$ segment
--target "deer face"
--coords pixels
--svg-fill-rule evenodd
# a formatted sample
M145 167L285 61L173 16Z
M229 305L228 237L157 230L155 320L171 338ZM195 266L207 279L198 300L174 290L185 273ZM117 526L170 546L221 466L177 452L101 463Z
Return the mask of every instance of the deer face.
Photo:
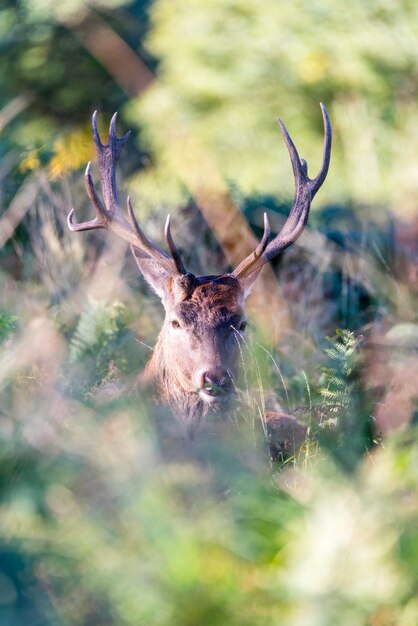
M187 273L185 277L175 279L169 282L166 296L163 301L166 311L166 317L163 331L165 356L164 361L170 369L171 376L176 378L182 388L193 393L197 393L206 404L214 406L229 400L234 391L234 384L237 368L240 346L246 326L246 320L243 308L244 296L238 281L230 276L210 277L195 277Z

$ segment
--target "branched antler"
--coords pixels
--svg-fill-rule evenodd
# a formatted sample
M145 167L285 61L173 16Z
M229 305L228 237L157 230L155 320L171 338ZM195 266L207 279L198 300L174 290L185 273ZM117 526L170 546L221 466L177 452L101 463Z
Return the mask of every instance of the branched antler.
M157 245L150 240L141 229L135 217L129 195L127 201L129 222L120 208L119 197L116 182L116 168L121 151L130 135L130 131L119 139L116 134L116 128L117 112L113 115L109 128L109 137L107 145L102 144L97 127L97 110L92 117L92 128L98 163L99 174L103 198L103 203L96 190L91 174L91 162L88 163L85 174L85 183L88 196L96 211L96 217L90 221L79 223L74 222L74 209L71 210L68 216L68 226L71 231L76 232L102 228L112 231L134 247L153 259L171 275L187 274L182 261L171 235L169 216L168 216L165 230L166 240L172 256L170 257Z
M263 266L295 241L301 234L306 224L309 214L311 202L317 192L325 180L329 168L332 137L331 124L325 106L321 103L321 107L324 125L324 143L322 165L318 174L313 180L308 177L307 165L306 161L300 158L297 150L282 121L278 121L290 155L295 181L295 195L293 204L287 220L279 234L269 243L267 243L269 232L267 216L264 216L264 232L263 237L255 251L242 261L231 275L243 282L254 280Z

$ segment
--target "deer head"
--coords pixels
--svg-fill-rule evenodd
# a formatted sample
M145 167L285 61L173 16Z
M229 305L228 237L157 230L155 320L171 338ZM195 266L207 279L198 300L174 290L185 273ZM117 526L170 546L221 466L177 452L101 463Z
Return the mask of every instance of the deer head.
M301 159L283 123L278 121L290 155L295 181L295 198L288 218L279 234L269 243L270 230L267 214L264 214L264 234L256 249L230 273L217 276L196 276L187 271L172 237L168 215L165 227L165 237L170 254L164 251L147 237L137 222L129 196L127 200L128 220L120 209L116 180L116 167L122 149L130 133L119 139L115 131L117 113L111 119L108 145L102 144L97 128L96 111L92 118L93 137L96 149L103 201L98 196L91 175L91 164L87 166L85 177L87 193L96 210L96 217L88 222L74 223L74 208L68 216L68 226L72 232L103 228L110 230L129 243L138 266L144 277L161 298L166 315L152 358L146 369L146 378L155 384L160 400L171 405L182 420L189 424L196 424L210 409L216 410L225 405L233 395L239 345L245 332L246 320L244 309L245 300L262 267L297 239L306 225L312 200L324 181L329 168L331 145L331 125L325 106L321 104L325 132L322 165L319 173L313 180L308 177L306 162Z

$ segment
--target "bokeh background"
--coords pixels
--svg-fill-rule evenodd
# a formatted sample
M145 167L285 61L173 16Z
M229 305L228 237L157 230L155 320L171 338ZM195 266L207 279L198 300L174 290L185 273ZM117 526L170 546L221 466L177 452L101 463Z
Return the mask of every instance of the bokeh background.
M418 622L418 406L418 6L413 1L275 0L64 0L3 0L0 14L0 625L268 626L415 626ZM321 162L323 133L319 102L326 104L335 134L330 173L314 202L306 233L263 273L249 300L252 324L243 351L240 405L235 415L210 421L193 443L185 441L173 416L136 391L135 379L147 361L164 316L159 301L144 284L125 245L102 233L70 234L65 219L73 206L79 221L92 215L83 184L83 168L94 156L89 117L97 108L104 138L112 112L119 111L118 131L134 131L121 157L119 184L123 199L129 191L140 223L157 242L162 242L165 216L170 211L177 242L189 268L196 273L222 273L238 263L259 238L265 210L276 233L288 215L293 195L292 169L275 117L281 117L314 176ZM309 436L297 457L279 465L269 459L263 421L265 409L285 410L307 426Z

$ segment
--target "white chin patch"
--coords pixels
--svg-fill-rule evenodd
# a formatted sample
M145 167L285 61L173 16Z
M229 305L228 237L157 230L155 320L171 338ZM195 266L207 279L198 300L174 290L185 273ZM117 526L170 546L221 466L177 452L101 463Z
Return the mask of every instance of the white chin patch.
M205 402L210 405L217 403L219 403L225 401L229 396L229 394L219 395L211 395L204 390L202 388L199 392L199 394L200 398Z

